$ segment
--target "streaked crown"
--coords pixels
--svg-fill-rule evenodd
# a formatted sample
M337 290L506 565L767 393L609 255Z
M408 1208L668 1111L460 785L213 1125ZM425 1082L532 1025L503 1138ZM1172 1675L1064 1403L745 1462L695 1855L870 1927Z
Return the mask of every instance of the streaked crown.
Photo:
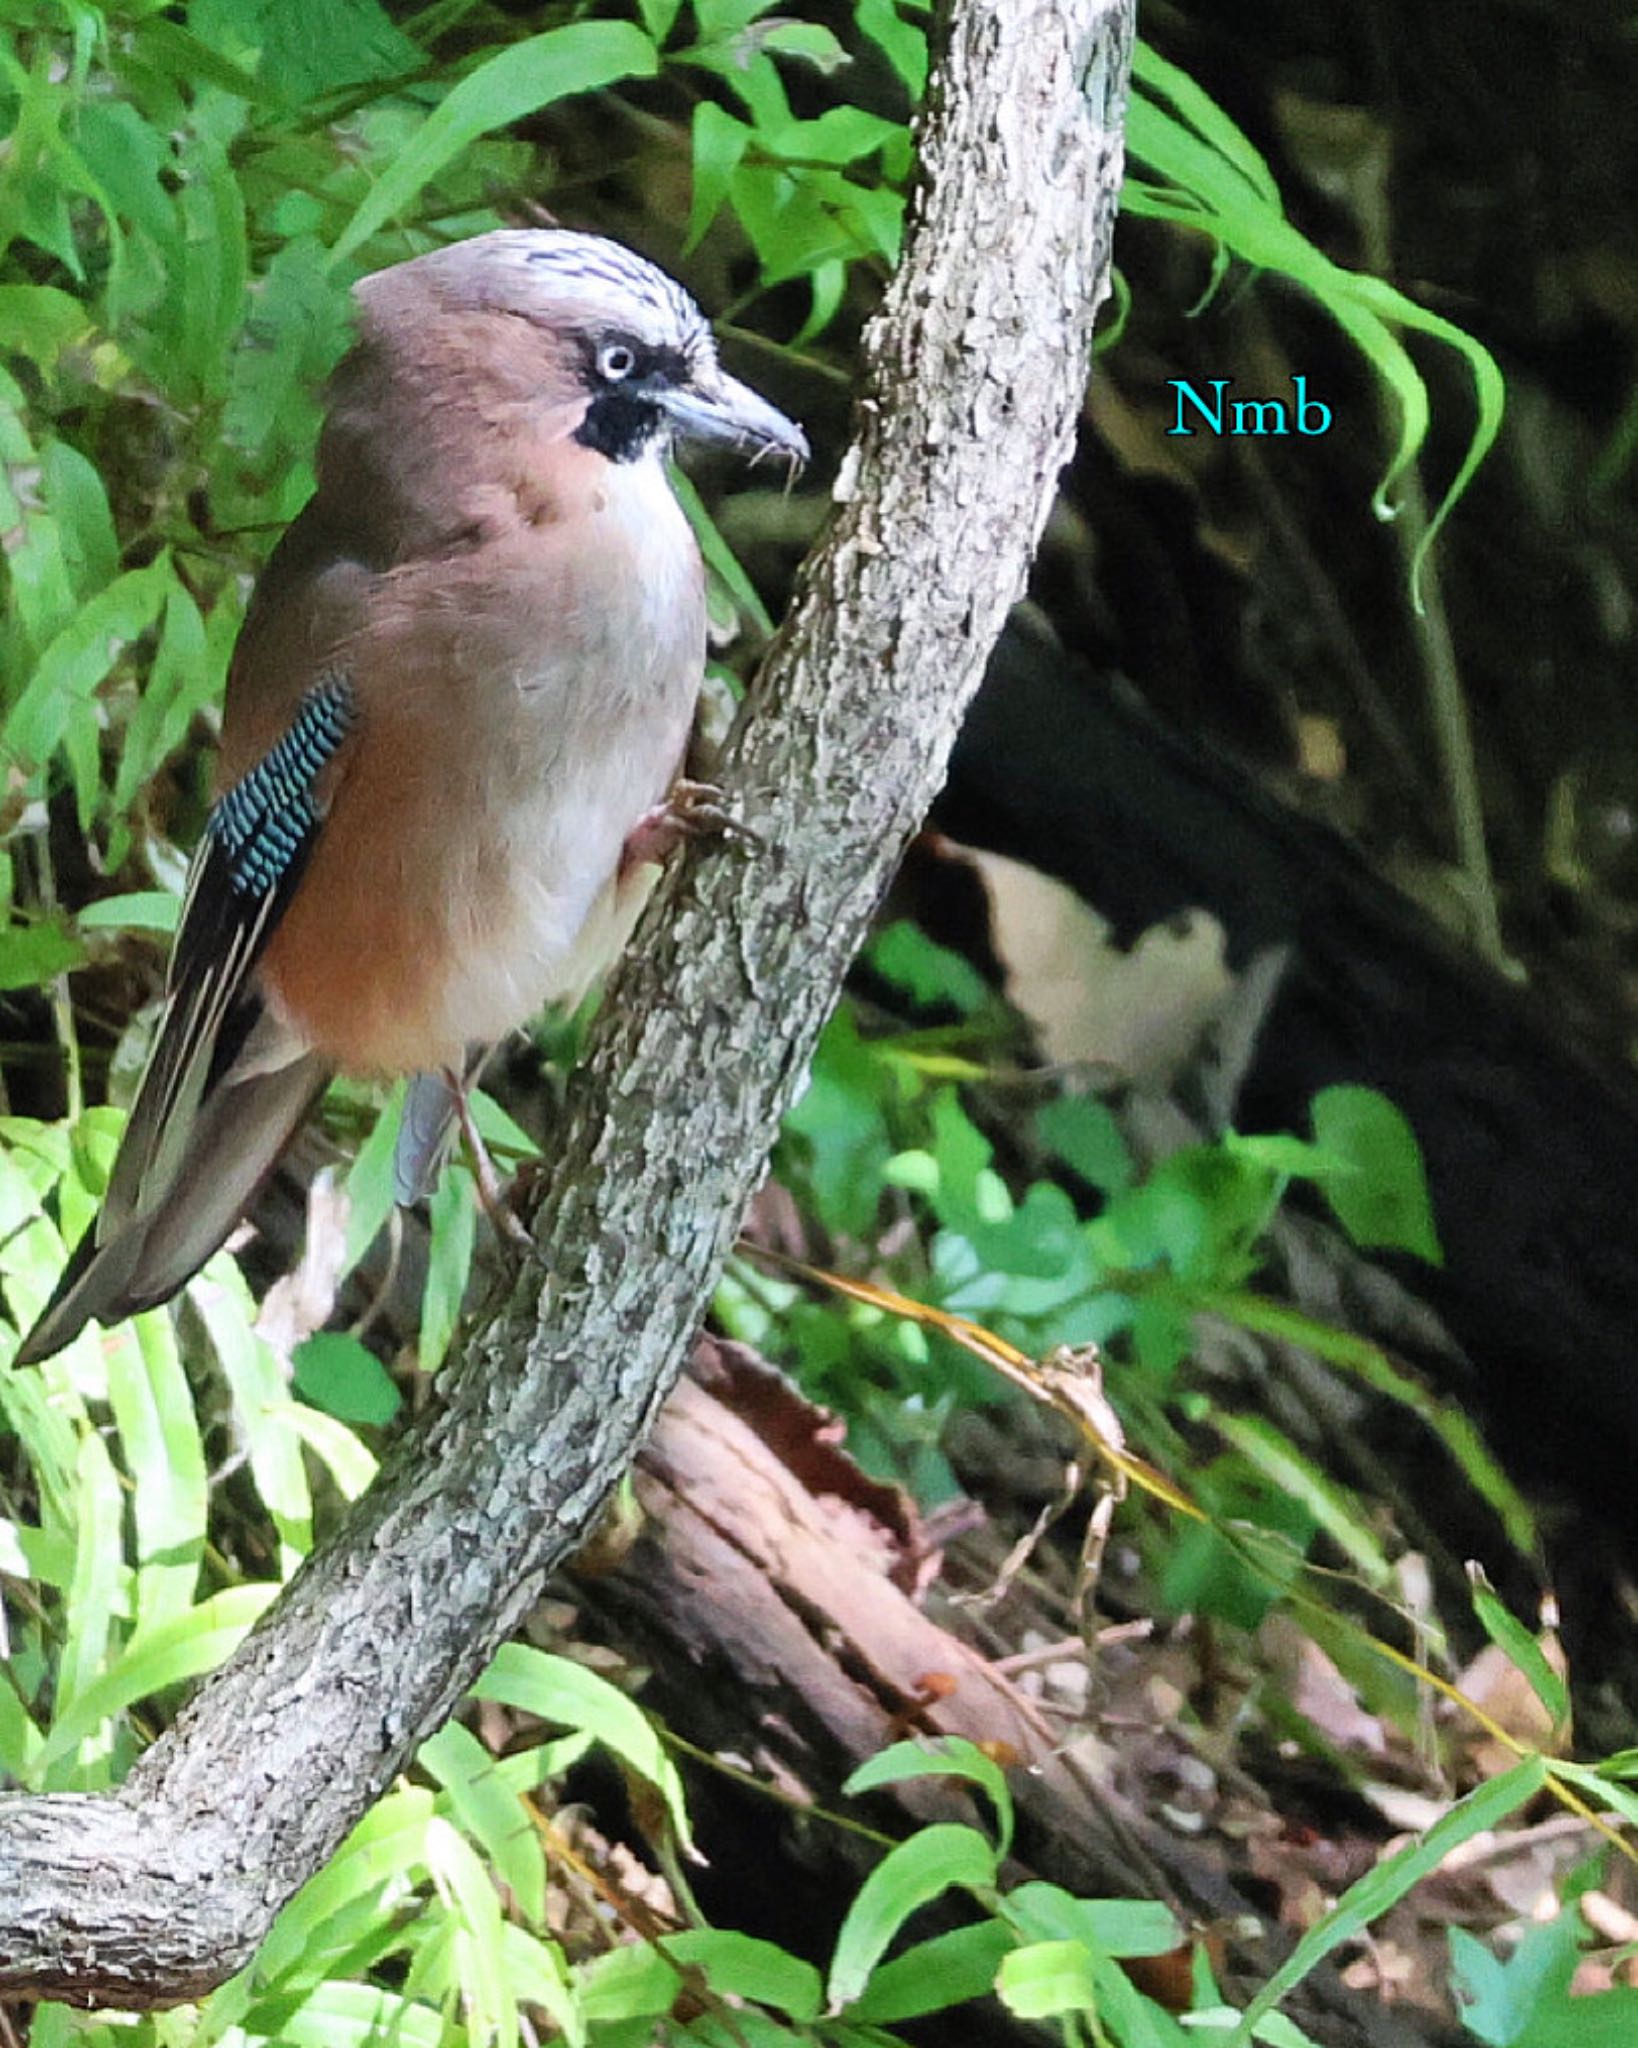
M688 292L662 270L623 245L598 235L559 229L501 229L449 245L374 275L359 287L363 295L404 273L414 272L414 282L446 294L452 302L518 312L566 325L615 324L652 349L677 351L690 360L715 348L707 321Z

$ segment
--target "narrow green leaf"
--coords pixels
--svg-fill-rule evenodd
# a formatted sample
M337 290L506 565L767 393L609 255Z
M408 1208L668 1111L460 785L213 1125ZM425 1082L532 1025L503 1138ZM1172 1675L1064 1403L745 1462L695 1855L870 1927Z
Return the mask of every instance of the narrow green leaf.
M215 694L220 677L209 653L204 622L192 596L179 580L168 591L160 639L141 694L126 725L114 784L113 807L121 817L130 809L139 791L183 740L195 715Z
M205 1546L208 1500L205 1459L190 1389L180 1361L172 1326L165 1317L145 1316L124 1326L106 1347L109 1397L118 1431L121 1455L132 1481L138 1629L147 1633L191 1607Z
M221 1253L188 1287L189 1300L203 1323L217 1363L231 1395L235 1429L246 1450L255 1486L279 1533L279 1576L287 1580L313 1544L313 1507L300 1436L293 1424L292 1407L281 1368L268 1345L253 1331L255 1305L230 1255Z
M254 2021L259 1996L270 1994L273 2024L266 2030L284 2037L275 2015L289 2007L291 1991L321 1978L330 1946L324 1930L347 1920L359 1906L374 1911L383 1889L390 1886L402 1894L406 1879L425 1866L427 1833L434 1820L434 1795L419 1786L401 1785L369 1811L330 1860L281 1910L258 1955L254 1975L236 1978L214 1995L204 2010L202 2031L208 2041L243 2021Z
M1246 2048L1259 2022L1336 1947L1360 1934L1443 1862L1453 1849L1500 1823L1530 1801L1546 1783L1547 1766L1543 1758L1532 1755L1464 1797L1415 1841L1382 1862L1356 1883L1305 1934L1244 2012L1227 2048Z
M1303 1454L1281 1430L1261 1416L1236 1416L1220 1410L1212 1418L1220 1434L1259 1472L1303 1507L1317 1526L1328 1534L1367 1584L1383 1589L1393 1580L1393 1569L1379 1541L1367 1524L1365 1508Z
M731 193L734 177L753 136L753 129L710 100L701 100L695 108L692 127L692 198L686 248L692 250L707 231Z
M421 1745L416 1761L442 1786L451 1814L485 1853L528 1920L538 1924L544 1920L546 1879L544 1852L539 1837L520 1798L499 1775L494 1758L478 1739L459 1722L451 1722Z
M347 1425L302 1402L291 1402L288 1410L291 1426L305 1445L321 1459L345 1499L356 1499L374 1478L377 1460Z
M343 1272L351 1272L367 1251L394 1208L394 1154L403 1113L404 1083L397 1083L348 1169L346 1191L349 1204Z
M1014 1823L1012 1792L999 1765L966 1737L944 1736L932 1747L917 1741L903 1741L890 1746L855 1769L842 1786L849 1797L890 1784L936 1776L957 1777L983 1789L994 1811L998 1828L997 1860L1004 1860L1011 1852Z
M109 1652L115 1597L121 1574L123 1503L117 1477L101 1436L89 1432L79 1440L75 1500L75 1565L68 1598L64 1642L57 1676L55 1725L36 1765L44 1771L96 1731L102 1716L76 1716L76 1707L96 1696Z
M296 2010L276 2020L276 2037L281 2048L380 2048L389 2042L393 2048L448 2048L452 2033L445 2017L436 2007L367 1984L330 1981L320 1984Z
M125 572L83 606L46 648L5 722L3 742L12 759L28 768L47 762L63 739L71 720L84 712L122 650L155 622L175 579L168 554L162 554L145 568Z
M429 1249L418 1344L419 1363L423 1371L431 1373L444 1361L457 1326L471 1272L477 1209L473 1174L463 1164L449 1163L430 1201Z
M837 1939L828 1985L828 2011L833 2017L859 1997L890 1942L913 1913L952 1887L986 1890L995 1884L997 1860L993 1847L972 1828L942 1823L927 1827L894 1847L867 1877L849 1907Z
M679 1969L667 1961L657 1948L645 1944L622 1946L577 1967L574 1973L579 2005L586 2022L593 2027L631 2020L652 2020L668 2013L685 1983Z
M1172 1911L1159 1901L1079 1898L1050 1882L1029 1882L1007 1893L1003 1908L1006 1918L1023 1934L1038 1941L1073 1940L1117 1959L1168 1954L1181 1946L1186 1936Z
M104 1720L165 1689L216 1668L234 1650L280 1589L272 1583L258 1583L225 1588L149 1633L135 1635L107 1670L78 1694L54 1724L41 1760L45 1767L68 1753Z
M472 1690L475 1697L502 1701L558 1726L588 1731L659 1791L679 1841L686 1847L690 1839L681 1782L646 1715L622 1692L583 1666L520 1644L505 1644Z
M476 139L568 96L599 90L625 77L654 75L659 65L652 40L634 25L616 22L581 22L550 30L507 48L480 64L453 88L369 191L333 247L333 261L347 257L388 221L404 216L426 185Z
M104 898L86 906L77 914L76 925L81 932L96 930L140 930L164 936L174 935L179 920L180 898L167 889L128 892Z
M1536 1637L1506 1609L1478 1562L1470 1560L1466 1566L1474 1610L1488 1637L1526 1679L1556 1728L1566 1726L1570 1716L1570 1697L1565 1679L1551 1664Z
M456 1922L455 1963L461 1998L472 2037L500 2048L516 2048L519 2036L517 2004L511 1990L506 1967L500 1901L486 1869L464 1837L453 1826L435 1815L427 1826L426 1851L428 1869L448 1903Z
M761 634L771 635L774 629L772 619L750 579L727 544L691 481L678 469L671 470L672 485L692 525L706 565L718 578L741 613L750 619Z
M822 2000L822 1983L817 1969L772 1942L730 1930L701 1928L663 1937L658 1944L663 1954L675 1964L702 1971L711 1992L719 1997L748 1999L782 2012L800 2023L818 2019Z
M1012 1930L1001 1920L985 1920L971 1926L959 1928L914 1945L873 1969L865 1988L848 2009L851 2020L885 2026L944 2010L991 1993L1002 1960L1017 1943Z

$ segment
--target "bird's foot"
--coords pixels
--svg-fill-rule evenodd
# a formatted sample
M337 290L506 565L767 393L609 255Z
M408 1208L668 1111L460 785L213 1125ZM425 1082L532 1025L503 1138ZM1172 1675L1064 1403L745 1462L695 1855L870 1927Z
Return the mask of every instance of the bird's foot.
M620 869L622 879L640 864L663 864L686 840L709 837L732 837L754 847L762 843L759 836L729 810L724 792L714 784L679 777L664 801L645 812L623 842Z

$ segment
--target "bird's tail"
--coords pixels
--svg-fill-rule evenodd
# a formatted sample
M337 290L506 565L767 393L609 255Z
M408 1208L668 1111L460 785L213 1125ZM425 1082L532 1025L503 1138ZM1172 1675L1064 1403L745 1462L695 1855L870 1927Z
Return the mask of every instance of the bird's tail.
M276 1068L225 1081L205 1096L189 1136L185 1164L155 1202L120 1221L100 1240L97 1224L87 1231L69 1260L52 1297L19 1348L13 1362L20 1367L39 1363L67 1345L92 1318L107 1326L170 1298L225 1240L331 1076L329 1067L314 1055L306 1055Z

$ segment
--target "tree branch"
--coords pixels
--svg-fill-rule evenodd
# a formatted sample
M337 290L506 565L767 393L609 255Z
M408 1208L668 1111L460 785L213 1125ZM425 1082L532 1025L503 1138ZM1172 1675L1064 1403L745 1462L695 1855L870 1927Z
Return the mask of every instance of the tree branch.
M708 853L671 878L609 995L569 1101L561 1158L535 1227L540 1247L440 1381L440 1402L230 1662L206 1684L117 1794L0 1800L0 1997L50 1996L133 2008L195 1997L247 1962L281 1904L314 1872L460 1698L586 1528L665 1397L874 906L937 788L961 715L1025 573L1076 429L1096 308L1107 286L1132 0L957 0L922 131L922 174L902 264L868 337L859 433L836 488L839 509L729 745L722 775L765 851Z

